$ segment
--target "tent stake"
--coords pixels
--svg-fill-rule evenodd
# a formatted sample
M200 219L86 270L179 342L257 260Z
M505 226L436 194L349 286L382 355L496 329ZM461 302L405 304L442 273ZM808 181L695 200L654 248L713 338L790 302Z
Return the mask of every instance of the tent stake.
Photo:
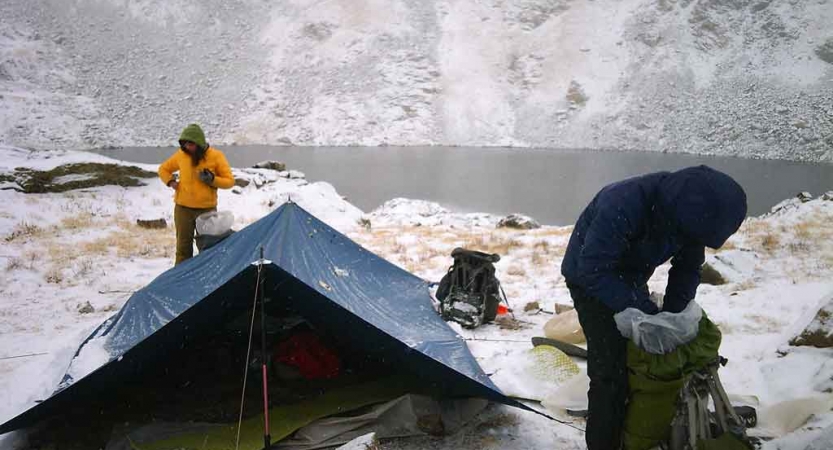
M268 409L269 404L268 397L268 382L267 359L266 321L265 320L265 307L264 290L263 288L265 276L260 278L261 285L259 286L260 298L261 328L261 350L262 368L263 390L264 412L264 450L271 450L271 442ZM261 246L260 251L259 273L261 271L264 259L264 250Z

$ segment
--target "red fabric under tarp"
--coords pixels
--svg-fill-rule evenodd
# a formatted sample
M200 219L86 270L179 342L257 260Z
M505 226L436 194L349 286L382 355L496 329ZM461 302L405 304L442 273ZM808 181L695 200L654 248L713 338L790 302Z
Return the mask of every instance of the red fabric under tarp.
M275 361L295 367L305 379L328 379L337 377L340 372L341 365L338 355L323 343L317 334L311 331L299 331L277 345L274 355Z

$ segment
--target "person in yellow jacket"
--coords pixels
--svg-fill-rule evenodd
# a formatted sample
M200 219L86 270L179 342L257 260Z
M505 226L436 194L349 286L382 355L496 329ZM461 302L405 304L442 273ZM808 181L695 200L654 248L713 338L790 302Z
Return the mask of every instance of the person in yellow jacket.
M183 130L179 139L180 149L159 166L158 173L162 182L175 191L174 201L175 203L174 218L176 233L176 256L175 265L193 256L193 244L197 217L206 212L217 210L217 188L228 189L234 186L234 180L230 166L222 152L208 145L203 130L196 124L190 124ZM179 179L173 174L178 171Z

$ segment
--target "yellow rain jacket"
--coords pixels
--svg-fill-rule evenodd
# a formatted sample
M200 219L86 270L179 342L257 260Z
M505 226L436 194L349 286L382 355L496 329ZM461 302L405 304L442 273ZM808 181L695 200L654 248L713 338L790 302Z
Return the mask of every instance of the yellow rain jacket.
M158 175L166 186L173 178L173 173L179 170L179 185L176 191L174 199L176 204L191 208L212 208L217 206L217 188L229 189L234 186L234 179L229 165L223 153L209 146L204 157L197 166L193 165L191 156L183 150L179 150L159 166ZM208 169L216 176L211 186L204 183L199 179L199 173L204 169Z

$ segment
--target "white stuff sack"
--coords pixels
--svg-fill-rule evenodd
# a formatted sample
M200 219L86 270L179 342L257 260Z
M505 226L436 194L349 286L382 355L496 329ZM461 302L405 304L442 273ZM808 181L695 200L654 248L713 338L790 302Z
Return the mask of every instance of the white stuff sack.
M651 354L664 354L672 352L679 346L689 343L697 336L699 329L699 323L702 317L702 308L692 300L685 309L679 313L661 312L655 315L651 315L635 308L628 308L614 315L615 321L618 329L623 336L630 339L640 348Z
M220 236L229 232L234 221L234 215L229 211L214 211L201 214L196 220L196 229L198 234L210 236Z

